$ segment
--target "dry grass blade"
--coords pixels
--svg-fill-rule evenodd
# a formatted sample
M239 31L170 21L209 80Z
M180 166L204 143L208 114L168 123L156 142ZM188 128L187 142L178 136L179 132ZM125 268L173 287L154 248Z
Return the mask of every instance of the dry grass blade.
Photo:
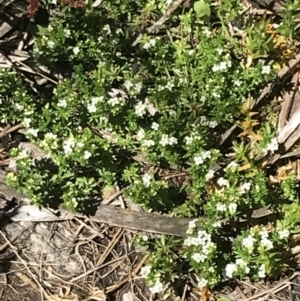
M278 127L278 131L280 134L282 130L286 124L295 94L296 93L298 78L299 74L300 73L296 72L293 77L291 82L293 85L292 90L285 93L283 102L282 103L282 107L279 116Z
M251 105L251 109L252 109L260 103L267 95L271 93L272 89L279 80L280 80L292 69L300 62L300 54L297 54L295 58L295 59L290 60L288 64L281 69L278 73L276 78L274 82L268 84L263 90L257 100L252 103ZM222 145L229 137L237 127L237 124L234 124L233 126L224 133L223 132L220 144Z
M153 33L158 31L163 25L172 15L172 14L182 3L186 1L187 0L177 0L173 2L172 2L169 7L165 14L157 21L152 25L148 28L146 30L147 33ZM132 46L134 46L138 44L142 37L142 34L140 34L133 43Z
M17 257L24 266L28 273L31 277L31 278L34 282L39 288L41 293L41 297L43 301L43 297L47 297L45 298L49 299L49 296L42 286L31 271L26 263L20 256L13 246L1 230L0 233L4 239L8 244Z

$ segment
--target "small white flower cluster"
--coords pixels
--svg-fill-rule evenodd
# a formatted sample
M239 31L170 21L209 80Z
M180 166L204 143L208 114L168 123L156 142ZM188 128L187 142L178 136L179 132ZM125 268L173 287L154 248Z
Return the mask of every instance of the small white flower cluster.
M142 141L145 137L145 133L144 129L140 129L137 133L136 138L138 141Z
M145 139L147 140L143 140L142 143L143 146L148 147L154 146L155 144L154 140L150 139Z
M60 99L57 104L58 107L65 108L67 107L67 101L64 99Z
M80 51L80 48L77 46L76 45L73 49L73 51L74 55L78 55Z
M189 136L185 137L186 143L185 141L186 145L189 145L193 143L193 141L198 140L202 139L201 138L198 134L194 133L192 133L191 136Z
M211 180L214 176L214 172L215 174L214 170L210 169L205 176L205 180L207 181Z
M289 230L285 229L282 229L278 231L279 238L282 239L280 240L286 239L288 238L290 233L289 234Z
M145 278L148 278L146 277L150 274L151 270L151 266L149 265L145 265L147 266L142 267L140 273L141 276Z
M194 229L196 228L196 224L197 220L195 219L196 220L189 221L188 230L185 232L189 235L190 235L194 233Z
M227 211L227 207L226 204L222 203L221 204L220 202L216 204L216 210L221 212L225 212ZM236 213L237 208L237 204L235 203L229 203L228 208L229 213L232 214Z
M109 105L113 107L119 105L124 105L125 101L126 98L127 100L127 95L123 90L112 88L113 89L109 92L108 93L110 97L108 101L107 102ZM103 100L102 98L101 102Z
M278 150L279 145L276 137L272 139L270 143L267 144L263 151L264 154L266 154L270 151L272 154L276 151Z
M18 161L20 159L24 159L29 157L29 153L25 150L27 149L22 149L19 153L17 157Z
M194 163L197 165L203 164L206 159L210 159L211 157L211 151L202 151L200 154L194 157Z
M238 168L238 164L237 163L233 161L234 162L230 162L226 167L224 170L225 172L231 170L229 171L234 171Z
M261 230L259 234L260 234L261 238L261 245L265 247L266 250L271 250L273 247L273 243L269 238L268 239L269 235L266 229L265 228Z
M204 116L202 116L201 115L200 120L201 125L211 127L209 128L214 128L219 124L215 121L211 121L207 120L208 119ZM216 98L218 98L217 96Z
M142 180L145 186L145 187L149 188L151 184L151 180L153 179L153 176L147 173L143 175Z
M163 283L159 280L161 279L157 279L155 283L152 287L149 287L150 292L153 294L159 293L162 292L163 288Z
M198 286L200 290L201 290L207 286L208 282L205 278L201 278L198 282Z
M264 66L262 68L262 74L270 74L271 72L271 67L268 65Z
M37 129L29 128L26 133L26 135L31 135L35 137L39 136L38 135L39 130Z
M63 144L63 148L66 155L68 155L72 153L73 151L74 145L75 147L75 142L73 137L69 137L71 138L66 139Z
M250 182L246 182L246 183L241 184L239 188L239 192L242 194L243 194L250 190L251 186L251 183Z
M220 177L217 181L218 185L222 187L229 187L230 185L228 180L222 177Z
M242 239L242 245L250 252L252 252L254 248L254 243L257 241L250 233L247 237Z
M169 137L167 134L163 134L159 142L162 146L166 146L168 145L173 146L171 145L176 145L178 142L177 138L173 137Z
M246 262L242 259L238 258L235 263L231 263L227 264L225 269L226 275L228 278L232 278L234 274L234 273L238 271L238 269L242 270L244 273L248 274L250 272L250 268L247 266L247 262Z
M86 150L85 149L83 156L85 160L87 160L92 156L91 152L90 152Z
M133 89L136 93L140 93L142 88L142 84L141 82L134 84L129 80L126 80L123 85L124 85L125 89L128 91L132 90L131 89L132 87Z
M155 122L154 121L151 125L151 129L156 130L154 131L158 130L159 126L159 124Z
M232 66L232 65L231 61L227 60L229 61L225 61L218 63L220 64L216 64L212 67L212 71L215 72L221 71L225 71Z
M87 104L87 109L89 113L95 113L97 111L97 107L96 106L99 102L103 102L103 97L92 97L90 103Z
M198 263L200 262L204 262L208 256L210 254L216 249L216 245L211 241L211 235L206 232L207 231L199 230L196 237L192 236L188 236L184 241L184 245L188 247L193 246L199 246L201 247L201 251L197 252L198 253L193 254L191 258L196 262ZM187 233L192 232L188 228Z
M139 117L141 117L145 115L147 110L147 104L145 102L139 101L135 107L135 114Z
M265 264L263 264L259 267L258 274L259 278L265 278L266 277Z
M156 39L153 38L151 39L144 44L143 47L145 50L151 49L150 48L155 46L156 44Z

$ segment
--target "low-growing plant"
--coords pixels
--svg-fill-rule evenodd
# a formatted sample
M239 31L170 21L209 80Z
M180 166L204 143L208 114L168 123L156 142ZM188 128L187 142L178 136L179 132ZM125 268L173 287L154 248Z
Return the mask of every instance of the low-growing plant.
M173 15L159 34L144 34L137 45L133 46L138 34L151 24L151 20L167 9L169 1L149 1L143 4L132 0L114 1L105 0L97 8L89 1L82 7L60 6L60 12L50 18L47 28L39 27L32 54L37 63L55 71L61 78L55 86L50 98L37 101L34 94L27 90L16 72L2 70L0 88L5 101L1 107L2 123L23 123L28 138L42 149L50 162L43 164L21 148L13 149L10 155L16 159L16 171L7 174L7 182L28 195L35 204L42 205L59 197L67 209L75 211L82 209L99 196L103 187L117 183L125 188L124 193L134 202L145 208L167 213L174 216L195 218L189 226L185 240L162 236L155 241L137 237L137 242L151 252L148 264L141 270L154 294L163 291L163 283L176 281L176 275L192 272L196 274L199 288L213 287L226 278L250 276L256 279L263 278L287 267L279 255L290 236L297 228L298 218L291 212L298 201L295 178L289 177L281 184L272 182L261 164L278 150L274 126L269 121L253 120L253 114L244 107L275 74L271 64L254 58L250 66L242 56L244 46L236 36L228 39L225 20L230 22L238 16L239 1L230 4L236 9L229 14L230 0L206 12L205 17L215 14L221 18L221 25L213 24L193 7L182 9ZM255 224L255 220L247 219L251 210L270 205L277 210L284 210L283 218L275 225L264 223ZM224 159L225 148L219 146L221 133L237 120L244 131L237 141L233 142L232 160ZM262 34L266 27L262 22L258 31L256 27L248 28L248 50L267 53L271 36ZM161 171L176 171L185 172L185 180L175 185L162 175ZM187 268L179 271L176 267L179 261L184 261ZM239 225L237 219L246 216L246 226ZM220 164L224 167L215 172L216 164ZM58 65L64 66L57 72Z

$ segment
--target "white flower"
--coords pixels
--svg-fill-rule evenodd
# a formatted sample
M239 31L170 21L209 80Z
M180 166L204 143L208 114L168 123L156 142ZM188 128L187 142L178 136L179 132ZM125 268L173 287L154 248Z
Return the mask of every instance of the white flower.
M230 264L227 264L225 269L226 273L226 275L228 278L232 278L234 273L237 271L237 267L236 264L232 263L228 263Z
M198 286L200 289L201 290L205 287L207 286L208 282L206 279L202 278L201 278L198 283Z
M166 86L166 90L167 89L170 91L172 91L172 89L175 85L170 81L169 80Z
M263 151L265 154L269 151L273 154L274 152L278 150L279 144L278 146L277 138L273 138L269 144L267 144L267 145Z
M86 150L84 153L84 159L87 160L93 155L88 151Z
M18 155L18 159L20 159L27 158L29 155L25 149L22 149Z
M271 70L271 68L268 64L267 66L263 66L262 69L262 74L270 74Z
M23 123L27 129L28 128L30 127L31 119L32 118L24 118Z
M223 49L221 48L217 48L216 50L219 55L221 55L223 53Z
M122 104L122 99L118 97L115 96L115 97L110 98L107 102L109 105L114 106L121 104Z
M52 133L46 133L45 136L45 140L56 140L57 139L57 135Z
M266 277L265 270L265 264L262 264L259 269L258 272L259 279L260 278L265 278Z
M151 271L151 266L149 265L145 265L147 266L142 267L140 271L141 276L145 278L148 276Z
M268 238L269 236L269 234L267 230L265 229L267 228L263 228L259 233L259 235L263 238Z
M169 6L173 1L174 0L166 0L166 5Z
M210 158L211 156L211 151L203 151L203 152L199 154L199 155L194 158L194 161L196 165L198 165L202 164L205 160Z
M251 183L247 182L245 183L244 183L239 187L239 191L241 194L245 193L245 192L250 190L251 186Z
M75 144L73 139L72 138L68 138L65 142L64 140L63 147L64 151L67 156L69 154L72 153L74 145Z
M178 142L177 138L173 137L171 137L167 136L169 135L163 134L161 138L159 143L163 146L172 145L174 145L178 143Z
M216 221L213 225L213 227L218 228L220 228L222 226L221 221Z
M143 145L147 147L150 147L155 145L155 142L152 140L145 140L142 142L142 146Z
M140 82L141 83L136 83L134 87L135 92L140 93L142 88L142 83Z
M178 140L178 139L174 137L170 137L169 139L169 143L167 144L172 145L173 145L177 144Z
M31 135L35 137L37 137L38 133L39 130L37 129L30 128L27 130L27 134Z
M78 147L81 148L84 146L84 143L80 141L76 143L77 148Z
M71 35L71 31L68 29L64 29L64 33L66 37L70 37ZM57 0L55 0L55 1L56 1Z
M21 111L24 109L24 106L17 103L15 105L16 110Z
M210 128L214 128L219 124L215 121L210 121L209 120L208 125Z
M251 235L249 235L249 236L243 239L242 241L242 245L247 249L250 251L252 251L254 246L254 244L256 241L256 239Z
M80 51L80 50L78 46L77 46L73 48L73 52L76 56Z
M189 220L189 224L188 227L191 228L196 228L197 219L194 220L190 221Z
M143 45L143 48L147 50L150 49L150 48L155 46L156 44L156 40L155 39L151 39Z
M47 44L50 49L53 49L55 45L56 44L52 41L48 41Z
M242 81L238 80L235 80L234 83L234 85L240 87L242 85Z
M154 121L151 125L151 129L156 130L158 130L159 126L159 124L155 122Z
M148 188L148 186L149 188L151 183L152 177L151 175L146 173L146 174L143 175L142 179L145 186L146 187Z
M140 129L137 134L136 137L137 140L140 141L144 139L145 137L145 133L144 129Z
M237 205L236 203L230 203L228 207L229 212L232 214L236 213Z
M285 229L281 230L278 231L279 237L281 239L285 239L289 237L289 230Z
M229 187L229 181L225 179L222 177L217 180L218 185L223 186Z
M266 250L271 250L273 247L273 242L270 240L265 238L261 240L261 244L265 247Z
M214 172L211 168L205 176L205 180L208 181L214 177Z
M148 238L149 239L147 235L142 235L142 240L146 242L147 240L148 242Z
M124 83L124 87L128 90L130 90L130 88L132 88L134 86L132 82L128 80L127 79Z
M196 253L191 256L191 257L194 261L198 263L200 262L204 262L206 258L206 256L202 254L198 253Z
M66 108L67 107L67 103L65 99L61 99L63 100L59 100L57 106L59 107Z
M87 105L87 109L89 113L95 113L97 110L96 105L93 103Z
M236 265L242 268L245 272L247 275L250 271L250 269L247 265L247 262L246 262L242 259L238 258L237 260L236 258Z
M140 102L135 106L135 114L140 117L141 117L146 114L147 108L145 103L142 103L142 101L138 101Z
M217 203L216 206L217 211L224 212L226 211L226 205L221 203Z
M149 287L149 289L152 294L159 293L163 290L163 285L159 279L157 280L156 281L156 282L153 287Z
M238 168L238 164L235 162L230 162L225 169L225 171L230 170L236 170Z

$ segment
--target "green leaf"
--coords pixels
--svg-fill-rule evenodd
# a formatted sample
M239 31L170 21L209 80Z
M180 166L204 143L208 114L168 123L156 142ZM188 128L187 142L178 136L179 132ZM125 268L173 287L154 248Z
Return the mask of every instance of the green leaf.
M30 28L30 30L31 34L35 37L40 37L44 36L47 32L47 27L45 27L38 25L33 24Z
M218 301L232 301L232 300L225 297L222 297L217 300Z
M199 18L208 17L210 17L211 13L211 10L209 4L205 3L205 2L200 0L194 3L194 9L196 13Z

